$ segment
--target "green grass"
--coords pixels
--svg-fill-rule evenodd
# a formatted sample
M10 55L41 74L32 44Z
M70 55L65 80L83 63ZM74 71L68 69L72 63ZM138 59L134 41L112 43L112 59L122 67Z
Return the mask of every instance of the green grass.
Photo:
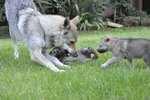
M0 42L0 100L4 100L8 99L19 100L25 99L33 100L37 99L48 100L150 100L150 71L146 70L146 66L142 59L135 60L135 67L129 68L128 64L125 60L118 64L111 65L109 68L103 69L99 68L100 64L102 64L112 56L110 53L99 54L99 60L92 61L82 64L78 63L72 64L70 69L66 69L65 73L56 73L30 60L28 49L21 43L19 43L20 51L20 56L18 60L13 60L13 52L12 43L10 39L1 39ZM127 37L131 37L138 38L136 37L145 38L150 38L150 27L137 27L135 28L111 29L105 29L100 31L84 32L79 32L78 39L77 48L86 47L90 46L97 49L99 45L99 39L106 35L108 35L126 38Z

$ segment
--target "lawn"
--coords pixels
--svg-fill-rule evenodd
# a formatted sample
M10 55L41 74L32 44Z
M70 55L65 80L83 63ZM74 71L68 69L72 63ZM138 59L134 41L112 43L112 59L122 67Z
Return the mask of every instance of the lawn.
M118 64L111 65L110 67L105 69L101 69L100 66L113 55L110 53L99 54L99 59L82 64L78 62L70 65L71 67L70 69L66 69L64 73L56 73L30 60L28 49L21 43L19 43L20 51L20 56L18 60L13 60L13 52L12 43L10 39L0 39L0 100L5 100L9 99L18 100L36 100L34 99L41 100L39 99L46 100L150 100L150 70L147 70L147 68L143 61L144 60L139 59L134 61L135 67L130 68L125 60ZM150 39L150 27L137 27L133 28L111 29L104 29L100 31L83 32L79 32L77 46L78 49L82 47L92 47L95 49L97 49L99 45L99 39L107 35L115 36L125 38L129 37L138 38L138 37L142 38L146 38Z

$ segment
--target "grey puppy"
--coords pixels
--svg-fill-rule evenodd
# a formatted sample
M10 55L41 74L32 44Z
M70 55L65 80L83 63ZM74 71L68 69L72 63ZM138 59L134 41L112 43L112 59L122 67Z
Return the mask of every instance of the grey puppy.
M150 66L150 40L146 39L137 38L137 39L128 38L122 39L124 38L109 37L105 37L105 38L101 40L99 48L96 50L100 53L103 53L109 51L111 51L113 53L114 57L113 57L103 64L102 63L101 67L105 68L105 67L114 63L118 63L119 62L123 59L127 59L131 65L134 58L143 58L145 63L149 66Z
M74 57L68 54L70 53L66 50L59 47L57 47L53 49L52 50L50 53L51 55L56 57L57 58L63 63L70 63L76 61L80 61L81 63L91 60L99 58L98 57L97 53L96 52L93 48L89 47L85 48L81 48L81 49L77 51L77 55L79 56L75 57Z

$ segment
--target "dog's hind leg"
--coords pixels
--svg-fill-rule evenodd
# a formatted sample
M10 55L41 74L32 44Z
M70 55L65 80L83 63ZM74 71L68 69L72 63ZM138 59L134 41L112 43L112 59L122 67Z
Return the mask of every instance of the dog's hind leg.
M145 64L147 64L150 69L150 53L149 55L147 54L143 56L143 57Z
M14 59L18 59L19 57L19 50L16 39L14 42L13 40L14 44Z
M13 42L14 54L14 59L18 59L19 55L19 49L17 43L17 39L16 38L13 34L11 29L9 28L10 35Z
M108 65L112 65L111 64L120 62L123 58L121 57L112 57L112 58L108 60L108 61L101 65L102 68L104 68L108 66Z
M40 49L35 49L37 50L32 50L30 51L31 57L32 60L36 61L36 62L45 66L55 72L64 72L64 70L61 70L59 69L52 63L42 54L42 50Z

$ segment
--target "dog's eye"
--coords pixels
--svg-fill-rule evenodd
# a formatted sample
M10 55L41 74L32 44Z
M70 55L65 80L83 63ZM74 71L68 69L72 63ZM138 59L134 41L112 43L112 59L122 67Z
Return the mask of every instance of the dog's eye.
M102 47L102 45L99 46Z
M109 42L110 40L111 39L107 38L106 37L105 42Z

